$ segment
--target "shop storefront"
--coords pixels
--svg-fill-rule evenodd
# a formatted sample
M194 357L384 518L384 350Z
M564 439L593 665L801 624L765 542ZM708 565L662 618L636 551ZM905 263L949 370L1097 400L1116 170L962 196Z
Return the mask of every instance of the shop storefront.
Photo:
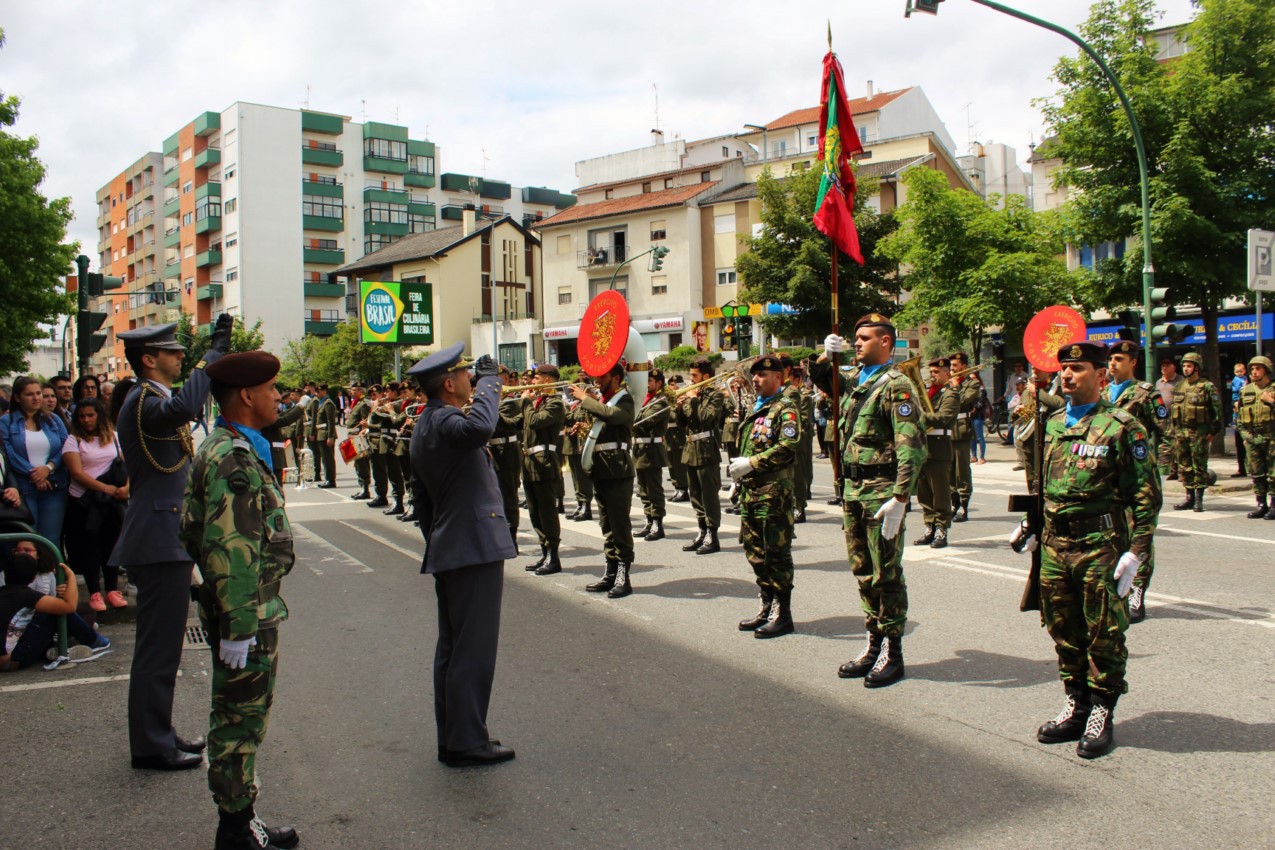
M687 323L681 315L655 318L633 318L630 325L641 335L649 358L653 358L683 344L687 336ZM579 330L579 322L573 324L545 328L543 332L547 361L560 366L579 364L576 343Z
M1218 318L1217 336L1222 367L1227 373L1225 377L1229 378L1231 365L1236 362L1245 362L1256 353L1257 327L1257 318L1254 311L1231 311ZM1194 325L1197 331L1177 345L1157 345L1157 350L1162 357L1168 351L1177 359L1189 351L1199 351L1205 343L1205 334L1198 317L1189 317L1178 321ZM1088 340L1110 344L1117 340L1119 330L1122 326L1119 321L1094 322L1086 327ZM1275 332L1275 317L1268 313L1262 313L1262 336L1267 354L1271 351Z

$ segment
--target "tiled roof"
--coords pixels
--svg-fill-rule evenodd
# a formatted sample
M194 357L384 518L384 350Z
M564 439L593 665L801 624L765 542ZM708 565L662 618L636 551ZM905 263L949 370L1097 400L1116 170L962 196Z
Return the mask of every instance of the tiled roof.
M747 200L757 197L757 183L743 183L727 189L715 195L706 198L701 201L701 205L706 204L714 204Z
M710 181L660 191L615 198L589 204L579 204L534 224L532 228L539 230L556 225L585 220L614 216L644 210L681 205L705 191L718 185L720 181Z
M407 236L389 245L335 270L329 274L345 275L393 265L397 263L437 256L489 229L507 222L524 233L527 238L538 241L537 237L507 214L498 219L477 221L473 230L467 236L463 232L463 225L452 226Z
M729 159L723 159L712 163L692 165L666 171L586 185L572 190L576 195L593 192L616 186L635 184L641 182L652 182L679 175L691 173L697 173L721 167L735 160Z
M923 156L879 161L858 161L858 177L878 179L896 174L908 166L926 161L932 156L928 154ZM736 185L702 200L701 205L743 201L757 197L757 183L750 182ZM790 180L790 177L784 177L777 180L782 185Z
M900 90L878 93L870 98L856 98L846 101L852 116L874 112L911 90L910 87ZM766 125L766 130L776 130L818 122L820 111L819 105L792 111Z

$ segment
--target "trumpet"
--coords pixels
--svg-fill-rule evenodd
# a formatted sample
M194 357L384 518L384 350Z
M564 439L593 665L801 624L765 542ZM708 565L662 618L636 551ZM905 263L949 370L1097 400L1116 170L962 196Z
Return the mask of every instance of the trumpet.
M949 380L957 380L986 368L996 365L1001 362L998 358L983 363L977 364L958 370L953 371L950 376Z
M502 395L513 394L519 394L527 390L538 391L556 390L571 386L582 382L562 381L552 383L532 384L518 385L502 387L501 391Z

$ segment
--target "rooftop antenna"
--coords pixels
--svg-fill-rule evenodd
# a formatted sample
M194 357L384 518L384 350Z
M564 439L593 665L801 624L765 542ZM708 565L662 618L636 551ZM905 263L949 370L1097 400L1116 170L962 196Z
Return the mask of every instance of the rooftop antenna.
M973 146L978 129L978 124L972 119L972 102L967 102L964 107L967 114L967 149L970 153L974 152Z
M396 126L399 122L399 108L396 104L394 111L394 117Z
M657 131L660 127L659 116L659 100L658 85L654 83L652 85L654 96L654 126Z
M361 98L361 119L365 124L367 120L366 104L366 100Z
M304 103L304 108L309 110L311 99L311 85L307 83L306 87L306 97Z

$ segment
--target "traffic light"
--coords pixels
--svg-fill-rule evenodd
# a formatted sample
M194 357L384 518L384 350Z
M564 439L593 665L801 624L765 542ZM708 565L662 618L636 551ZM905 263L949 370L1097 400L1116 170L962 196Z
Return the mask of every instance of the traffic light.
M909 17L913 11L922 12L937 16L939 5L944 0L908 0L905 10L905 17Z
M97 332L105 323L108 317L108 313L85 310L80 310L77 315L77 356L81 363L85 363L94 354L101 349L107 340L107 334Z
M660 246L652 249L651 258L648 270L653 272L662 270L664 257L669 253L670 249L668 247Z
M1117 329L1118 339L1125 340L1141 343L1141 333L1142 317L1139 310L1130 309L1121 311L1117 314L1122 326Z
M1151 288L1152 320L1151 338L1153 342L1164 342L1168 344L1178 344L1197 331L1194 326L1176 322L1177 308L1168 304L1168 288Z
M107 339L107 334L97 332L105 323L108 317L107 313L90 310L90 298L100 297L107 291L121 288L125 281L120 277L88 272L89 258L80 254L76 259L78 277L77 292L78 309L76 318L77 338L77 357L82 374L87 368L88 361L91 356L103 347Z
M125 285L122 277L104 275L100 273L86 273L84 284L86 297L101 297L106 291L118 289Z

